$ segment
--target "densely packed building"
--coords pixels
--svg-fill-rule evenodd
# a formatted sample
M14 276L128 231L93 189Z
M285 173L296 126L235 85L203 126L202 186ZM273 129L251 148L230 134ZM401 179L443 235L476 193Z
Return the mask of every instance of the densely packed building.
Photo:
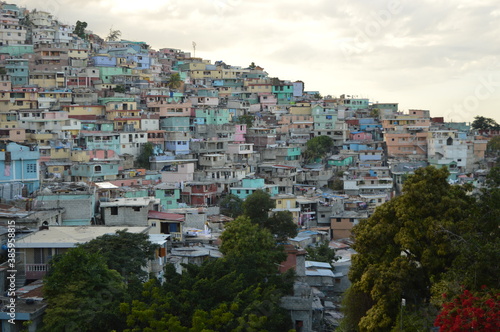
M405 176L417 168L428 164L451 169L450 181L479 181L488 140L471 130L467 124L447 123L441 118L432 118L429 110L399 111L397 103L372 103L369 99L348 95L322 97L318 92L305 90L305 82L270 77L264 68L254 64L244 67L195 57L189 52L171 48L151 49L147 43L124 40L105 40L89 31L77 34L74 26L62 23L47 12L22 8L12 4L0 3L0 200L5 203L23 201L24 209L8 216L30 229L54 225L92 225L150 227L150 231L182 240L188 227L200 229L224 219L221 215L217 221L219 201L231 193L243 200L258 189L267 191L276 202L276 211L291 211L298 228L323 231L329 239L347 238L354 224L372 213L375 208L400 193ZM305 160L306 142L317 136L330 136L334 146L328 155L314 160ZM53 254L48 252L29 263L40 264Z

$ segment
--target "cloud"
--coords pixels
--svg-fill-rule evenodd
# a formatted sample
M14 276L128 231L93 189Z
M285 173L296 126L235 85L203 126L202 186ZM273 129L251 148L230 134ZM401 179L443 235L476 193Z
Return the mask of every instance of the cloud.
M382 97L416 108L415 103L431 107L431 114L437 116L451 102L460 102L462 96L455 96L453 91L469 91L475 87L470 78L482 75L492 70L498 71L500 45L497 41L500 32L498 4L493 0L425 0L416 2L407 0L318 0L312 1L286 0L152 0L148 1L114 0L27 0L22 3L31 8L53 8L57 17L72 24L78 20L86 21L93 31L105 37L111 27L121 30L123 39L142 40L156 48L169 47L192 50L192 40L197 42L196 55L213 60L223 60L230 64L246 66L252 61L266 68L269 73L282 79L304 79L307 89L319 90L324 94L356 93L373 96L380 101ZM495 111L491 104L500 94L496 90L477 112L489 113L492 118Z

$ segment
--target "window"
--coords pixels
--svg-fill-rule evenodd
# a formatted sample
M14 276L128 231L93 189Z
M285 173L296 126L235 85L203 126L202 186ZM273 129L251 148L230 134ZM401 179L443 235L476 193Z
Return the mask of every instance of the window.
M28 164L27 165L27 170L26 168L27 173L36 173L36 164L32 163Z
M111 215L118 215L118 207L111 207L110 211L111 213Z
M152 227L156 227L156 222L152 222L151 225Z
M133 210L136 212L140 212L141 211L141 207L133 207Z

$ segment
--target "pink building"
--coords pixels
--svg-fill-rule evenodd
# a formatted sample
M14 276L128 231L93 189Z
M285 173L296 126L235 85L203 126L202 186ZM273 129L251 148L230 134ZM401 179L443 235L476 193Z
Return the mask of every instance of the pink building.
M247 125L245 124L236 124L235 127L234 139L234 143L244 143L247 129Z
M372 135L371 133L359 132L354 132L349 135L349 139L353 141L359 141L357 140L364 141L372 141L373 139Z

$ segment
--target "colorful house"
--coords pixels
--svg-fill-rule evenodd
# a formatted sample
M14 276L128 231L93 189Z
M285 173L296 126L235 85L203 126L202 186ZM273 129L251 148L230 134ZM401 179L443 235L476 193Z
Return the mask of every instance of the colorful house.
M25 146L12 142L3 146L3 148L0 152L0 184L10 184L18 182L22 183L27 189L28 195L38 189L40 185L39 166L40 153L36 146Z

